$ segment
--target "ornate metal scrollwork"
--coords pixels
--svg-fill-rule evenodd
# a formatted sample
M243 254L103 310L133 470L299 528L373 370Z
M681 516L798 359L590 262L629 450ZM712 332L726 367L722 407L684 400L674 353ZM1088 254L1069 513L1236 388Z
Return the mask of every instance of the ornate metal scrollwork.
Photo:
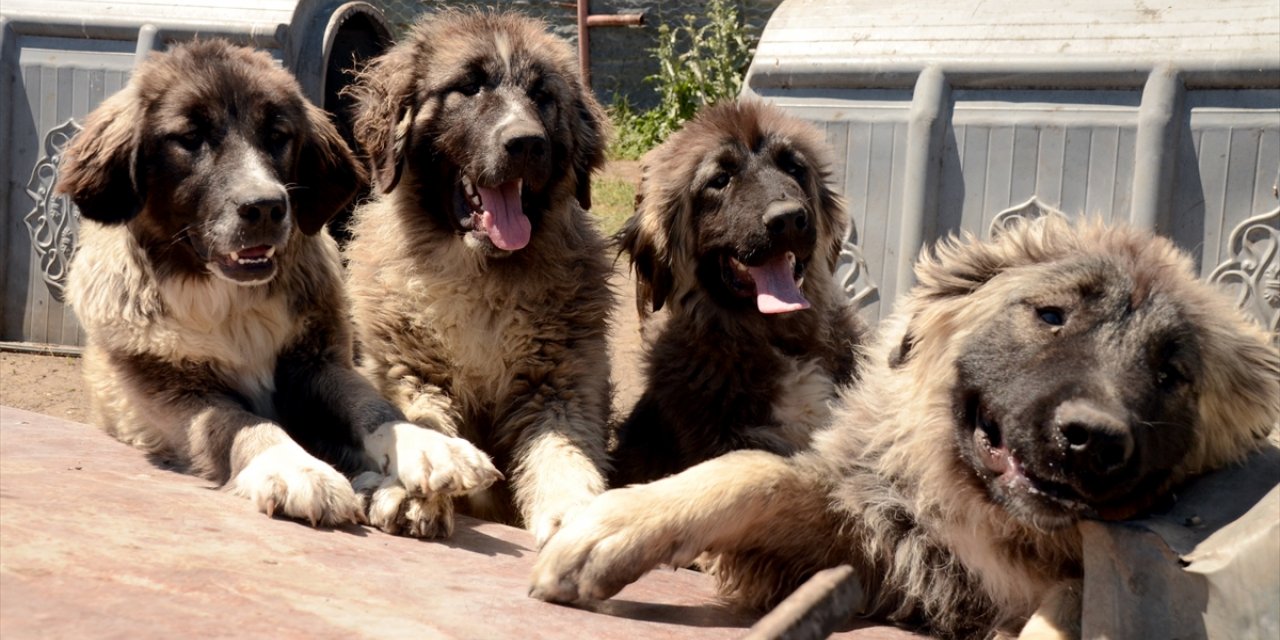
M842 245L837 261L836 276L843 292L855 308L862 308L879 300L879 286L873 279L862 251L858 244L858 233L855 225L851 219L849 233Z
M988 237L994 238L1006 230L1013 224L1022 220L1033 220L1049 215L1066 216L1063 212L1047 205L1040 201L1034 194L1030 199L1022 203L1006 209L996 214L988 230Z
M1254 316L1271 332L1273 344L1280 346L1280 252L1280 207L1269 212L1243 220L1230 234L1227 248L1230 259L1218 265L1208 277L1210 281L1233 293L1237 306Z
M68 196L54 193L62 153L70 139L83 128L70 118L63 124L50 130L44 138L43 155L36 164L25 190L35 203L35 207L24 217L40 267L43 279L53 298L62 302L68 267L75 249L79 214Z

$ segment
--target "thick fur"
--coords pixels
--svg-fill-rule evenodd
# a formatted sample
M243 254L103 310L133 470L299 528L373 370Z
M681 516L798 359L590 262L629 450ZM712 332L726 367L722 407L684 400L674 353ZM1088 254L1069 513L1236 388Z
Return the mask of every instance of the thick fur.
M869 596L850 611L921 628L944 637L984 637L996 631L1014 633L1046 602L1036 621L1068 636L1073 632L1069 612L1078 611L1081 568L1079 517L1127 518L1193 476L1237 461L1264 443L1280 416L1280 358L1261 329L1247 320L1218 292L1194 278L1191 260L1168 241L1143 232L1094 224L1071 225L1053 216L1005 231L992 242L948 241L917 265L919 285L884 328L861 385L846 394L831 427L818 435L814 450L789 459L758 451L731 453L655 483L607 492L565 526L543 549L534 571L532 595L557 602L608 597L658 563L685 563L704 551L715 555L711 567L727 596L757 607L772 606L814 571L841 563L853 564Z
M98 423L118 439L179 463L254 500L261 510L331 525L363 518L360 503L349 482L333 465L351 474L371 467L363 454L362 437L404 418L353 369L351 336L336 244L322 229L324 222L350 200L366 176L324 112L306 102L295 80L266 54L214 40L179 45L140 64L128 85L97 108L69 147L59 188L70 195L82 212L80 243L70 272L69 297L87 335L84 369Z
M404 40L364 70L355 87L359 102L355 133L373 165L380 197L356 210L347 257L363 371L412 420L443 433L465 437L493 456L508 480L466 503L474 515L527 526L541 542L557 528L563 515L603 490L607 423L611 391L605 329L613 301L605 243L582 207L591 172L602 163L606 124L603 113L577 77L575 59L564 42L546 33L543 24L518 15L446 11L429 17L412 28ZM483 229L471 203L470 186L509 184L519 181L521 206L532 227L527 246L501 250ZM419 518L451 521L452 502L446 498L424 498L433 503L412 507ZM379 498L389 506L398 502L393 485Z
M654 480L735 449L758 448L785 455L808 446L811 434L829 421L829 407L840 387L852 383L857 373L857 347L862 341L865 328L834 282L833 273L847 226L845 209L829 185L829 151L818 130L765 103L744 100L709 107L646 156L638 208L620 238L637 276L637 305L641 315L666 307L668 315L646 353L646 389L619 431L614 460L614 485ZM741 267L780 259L785 253L794 256L808 308L775 315L759 312L751 279L742 277ZM798 215L799 227L785 223L776 213Z

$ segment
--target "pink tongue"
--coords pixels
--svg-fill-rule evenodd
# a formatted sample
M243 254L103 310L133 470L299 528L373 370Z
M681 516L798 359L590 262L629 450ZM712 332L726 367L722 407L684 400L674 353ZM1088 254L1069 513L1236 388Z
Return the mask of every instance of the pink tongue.
M794 277L794 261L784 254L763 265L756 267L748 267L749 272L755 283L757 294L757 304L759 312L767 314L785 313L809 308L810 304L797 287Z
M523 213L520 194L521 180L513 180L493 188L477 186L484 209L481 219L482 228L496 247L510 251L521 249L528 244L531 233L531 223Z

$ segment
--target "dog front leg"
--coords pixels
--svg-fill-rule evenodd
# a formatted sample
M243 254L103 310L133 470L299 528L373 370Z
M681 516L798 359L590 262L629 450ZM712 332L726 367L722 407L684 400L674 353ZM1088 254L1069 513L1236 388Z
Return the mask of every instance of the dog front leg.
M260 510L270 516L278 512L290 517L309 521L313 525L336 525L363 520L363 508L349 481L331 466L309 454L275 423L260 420L254 424L235 429L230 445L231 477L228 487L233 493L252 500ZM226 431L225 425L213 425L223 417L212 415L199 417L196 423L206 422L211 431Z
M357 488L369 494L369 522L391 533L430 538L448 537L452 532L454 520L453 498L483 489L502 477L487 455L466 439L458 437L454 411L448 398L438 389L416 389L416 393L406 396L402 390L391 395L405 399L405 420L390 421L369 429L363 437L363 446L370 461L380 472L380 476L366 475L356 479Z
M719 553L732 551L768 523L825 496L787 459L762 451L736 451L695 466L683 472L655 482L604 492L564 525L541 550L534 567L530 595L547 601L568 602L608 598L658 565L685 566L703 552Z
M604 462L603 443L592 443L592 431L603 431L601 427L575 429L573 425L558 422L554 417L526 429L514 452L515 463L512 473L514 499L526 527L534 536L536 546L541 547L571 515L604 491L606 483L602 470Z

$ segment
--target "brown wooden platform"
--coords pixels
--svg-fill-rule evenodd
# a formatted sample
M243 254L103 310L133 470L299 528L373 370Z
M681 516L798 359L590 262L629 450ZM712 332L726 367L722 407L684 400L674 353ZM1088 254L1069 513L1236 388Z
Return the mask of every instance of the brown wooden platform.
M93 427L0 406L0 636L7 640L35 637L184 637L645 638L740 638L756 618L717 604L709 577L690 571L654 571L609 601L578 609L543 603L526 596L533 557L531 537L522 530L460 517L453 539L436 543L395 537L362 526L329 531L261 515L247 501L218 490L205 481L152 466L142 453L111 439ZM838 634L846 638L907 638L913 635L890 627L870 627Z

